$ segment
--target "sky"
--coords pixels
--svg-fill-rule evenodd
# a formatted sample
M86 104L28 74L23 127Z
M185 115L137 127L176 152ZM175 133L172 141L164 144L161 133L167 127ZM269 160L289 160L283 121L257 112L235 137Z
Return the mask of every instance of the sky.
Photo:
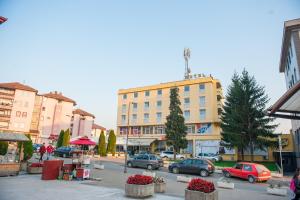
M146 1L132 0L125 1L75 0L0 0L0 16L6 16L9 20L0 26L0 82L22 82L38 90L40 94L56 91L62 92L66 96L75 100L78 107L96 115L95 122L107 128L116 128L117 108L117 93L119 89L143 86L183 79L184 71L183 49L187 47L191 49L191 55L190 64L192 73L211 75L221 81L225 94L234 72L241 73L244 68L255 77L259 84L265 86L266 91L270 98L269 106L273 104L286 90L284 75L279 72L279 62L284 21L300 17L300 0L235 0L222 1L210 0L196 1L167 0L163 1L157 0ZM287 131L290 127L290 120L279 120L280 126L278 131Z

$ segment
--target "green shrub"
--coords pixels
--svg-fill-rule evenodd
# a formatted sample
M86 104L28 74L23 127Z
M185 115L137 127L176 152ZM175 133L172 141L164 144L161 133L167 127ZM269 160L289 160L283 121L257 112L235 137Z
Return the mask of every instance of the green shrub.
M63 141L62 145L65 146L69 146L70 140L70 131L68 128L64 133L63 137Z
M56 146L58 148L62 146L63 144L64 130L61 130L59 136Z
M22 161L26 161L30 159L32 157L33 153L33 146L31 138L32 137L28 134L25 136L30 140L25 142L20 142L18 143L19 153L21 153L21 146L23 146L23 152L24 156Z
M2 156L6 155L8 148L8 142L4 141L0 141L0 155L4 155Z
M113 157L115 155L116 149L116 135L115 135L113 130L110 130L109 136L108 138L107 153L112 153Z
M103 131L101 131L101 134L99 138L98 147L98 152L100 156L106 156L106 147L105 140L105 136Z

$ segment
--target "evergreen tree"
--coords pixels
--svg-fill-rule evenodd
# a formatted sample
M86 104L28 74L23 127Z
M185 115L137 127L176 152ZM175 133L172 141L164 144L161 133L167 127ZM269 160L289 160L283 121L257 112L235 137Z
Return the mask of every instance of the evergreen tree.
M65 146L69 146L70 138L70 130L68 129L64 132L62 145Z
M107 150L106 152L109 153L109 152L112 153L113 157L115 155L116 149L116 135L115 135L113 130L110 130L108 139Z
M63 146L64 131L65 130L61 130L60 132L56 146L58 148L62 146Z
M106 147L105 140L105 136L103 131L102 130L99 138L98 148L98 152L100 155L101 156L106 156Z
M6 155L8 148L8 142L6 141L0 141L0 155L4 155L2 156Z
M26 161L30 159L32 157L33 153L33 146L30 134L27 134L26 136L29 140L30 141L23 142L19 142L18 145L19 153L21 153L21 146L23 147L23 151L24 157L22 161Z
M258 85L254 77L249 75L245 69L240 76L236 74L232 77L232 82L228 89L228 93L226 96L226 100L221 117L222 139L222 144L230 148L237 147L242 155L242 159L244 159L244 150L249 149L251 156L251 161L254 161L254 149L264 150L268 147L276 147L277 142L271 138L277 137L273 133L277 125L271 125L275 118L271 118L266 115L266 104L268 103L269 99L265 91L264 87Z
M174 161L176 158L176 152L179 152L181 148L186 148L187 146L186 133L187 135L187 127L185 126L185 122L182 111L180 107L181 104L179 99L178 92L178 88L172 88L170 91L170 104L169 108L170 114L166 117L167 121L165 125L166 127L166 131L165 129L167 142L168 145L172 145L174 150Z

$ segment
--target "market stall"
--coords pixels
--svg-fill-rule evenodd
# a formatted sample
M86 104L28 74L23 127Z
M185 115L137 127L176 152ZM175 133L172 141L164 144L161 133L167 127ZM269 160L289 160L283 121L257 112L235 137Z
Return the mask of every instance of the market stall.
M22 160L23 153L21 150L21 155L19 155L17 148L17 142L22 142L29 141L29 140L24 134L18 133L4 132L0 132L0 141L5 141L10 143L6 155L0 157L0 176L2 176L18 175L18 174L20 170L20 160Z

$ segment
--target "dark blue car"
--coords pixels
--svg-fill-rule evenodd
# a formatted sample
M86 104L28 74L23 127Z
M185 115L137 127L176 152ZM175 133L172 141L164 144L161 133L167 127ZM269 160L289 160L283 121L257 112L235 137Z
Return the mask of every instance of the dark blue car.
M57 148L54 152L54 155L61 157L71 157L75 151L79 151L75 148L73 147L61 147Z

